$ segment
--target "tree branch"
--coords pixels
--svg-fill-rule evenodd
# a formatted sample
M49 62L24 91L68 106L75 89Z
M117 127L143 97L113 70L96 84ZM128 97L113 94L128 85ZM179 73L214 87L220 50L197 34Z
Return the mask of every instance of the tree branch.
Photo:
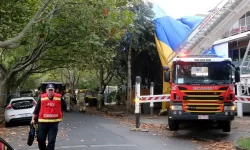
M43 48L44 48L45 44L46 43L42 43L42 44L37 46L30 56L23 62L21 62L18 64L16 66L11 72L15 73L16 72L20 71L24 69L32 63L39 57L41 53ZM19 66L21 67L18 67Z
M25 79L27 79L30 74L31 76L31 71L34 66L33 64L30 68L31 69L26 70L25 72L20 75L22 76L19 76L15 83L18 84L19 84L25 81Z
M38 18L38 16L39 18L41 14L46 8L52 0L46 0L42 6L40 7L32 18L19 34L15 37L5 41L0 41L0 48L8 48L10 46L19 42L31 28L33 24Z
M40 73L44 73L48 71L54 70L60 68L64 68L62 67L52 67L50 68L46 68L42 70L35 70L34 68L34 71L31 71L31 74Z
M33 63L34 63L41 53L43 48L44 48L45 44L43 44L45 43L41 44L41 46L38 46L34 49L38 49L36 53L35 52L33 53L29 56L28 57L24 62L20 62L15 65L9 72L7 76L5 76L5 78L3 82L7 82L9 79L20 71L24 69Z
M65 76L70 83L70 80L69 69L67 69L67 73L65 73Z
M53 16L54 12L55 14L56 8L55 10L56 6L55 6L52 11L49 12L45 17L41 18L38 20L38 19L33 22L36 23L37 23L47 19L47 18L51 18L49 17Z
M115 69L111 69L109 66L108 68L106 64L107 74L107 75L105 79L104 78L104 82L105 80L109 80L110 76L114 76L113 75L115 71Z
M0 63L0 68L1 72L5 77L6 75L7 70L2 63Z

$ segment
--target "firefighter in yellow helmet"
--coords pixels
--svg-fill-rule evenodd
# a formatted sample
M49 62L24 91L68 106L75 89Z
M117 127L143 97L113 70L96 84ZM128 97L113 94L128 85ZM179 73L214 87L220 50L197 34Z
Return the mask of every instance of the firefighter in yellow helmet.
M78 93L77 94L77 102L78 110L81 112L85 112L86 110L85 98L85 94L84 90L80 89Z
M67 110L68 112L71 111L71 103L70 90L68 89L65 91L64 98L67 105Z

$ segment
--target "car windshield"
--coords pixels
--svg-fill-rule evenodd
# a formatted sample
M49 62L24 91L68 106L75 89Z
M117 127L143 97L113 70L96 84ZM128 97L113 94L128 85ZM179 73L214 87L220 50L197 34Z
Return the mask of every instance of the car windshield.
M11 104L13 109L23 109L32 108L34 105L34 100L32 99L21 99L23 100L18 100L12 101L12 103Z
M177 84L196 84L211 85L228 84L232 83L232 72L230 66L229 67L230 62L226 61L224 62L177 62L174 66L173 73L174 83Z

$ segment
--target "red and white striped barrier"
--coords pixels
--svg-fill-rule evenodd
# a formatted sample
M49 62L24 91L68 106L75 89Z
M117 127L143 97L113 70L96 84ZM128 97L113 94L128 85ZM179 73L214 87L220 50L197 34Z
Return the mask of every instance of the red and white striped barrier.
M167 94L163 95L152 95L140 96L139 98L139 102L142 103L158 102L166 102L170 101L170 94ZM250 103L250 96L236 96L236 98L235 102L238 103Z
M248 96L236 96L236 98L235 102L238 103L250 103L250 97Z
M158 102L165 102L170 101L170 94L167 94L163 95L154 95L140 96L139 98L139 102L142 103Z

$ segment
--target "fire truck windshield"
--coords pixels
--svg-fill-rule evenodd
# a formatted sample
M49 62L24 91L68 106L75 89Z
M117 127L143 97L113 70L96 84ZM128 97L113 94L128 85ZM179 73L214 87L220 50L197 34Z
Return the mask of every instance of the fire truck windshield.
M228 61L224 61L222 62L176 62L174 63L173 74L173 82L176 84L200 84L204 85L223 84L231 84L232 82L232 71L230 68L229 64L231 64L232 63Z

